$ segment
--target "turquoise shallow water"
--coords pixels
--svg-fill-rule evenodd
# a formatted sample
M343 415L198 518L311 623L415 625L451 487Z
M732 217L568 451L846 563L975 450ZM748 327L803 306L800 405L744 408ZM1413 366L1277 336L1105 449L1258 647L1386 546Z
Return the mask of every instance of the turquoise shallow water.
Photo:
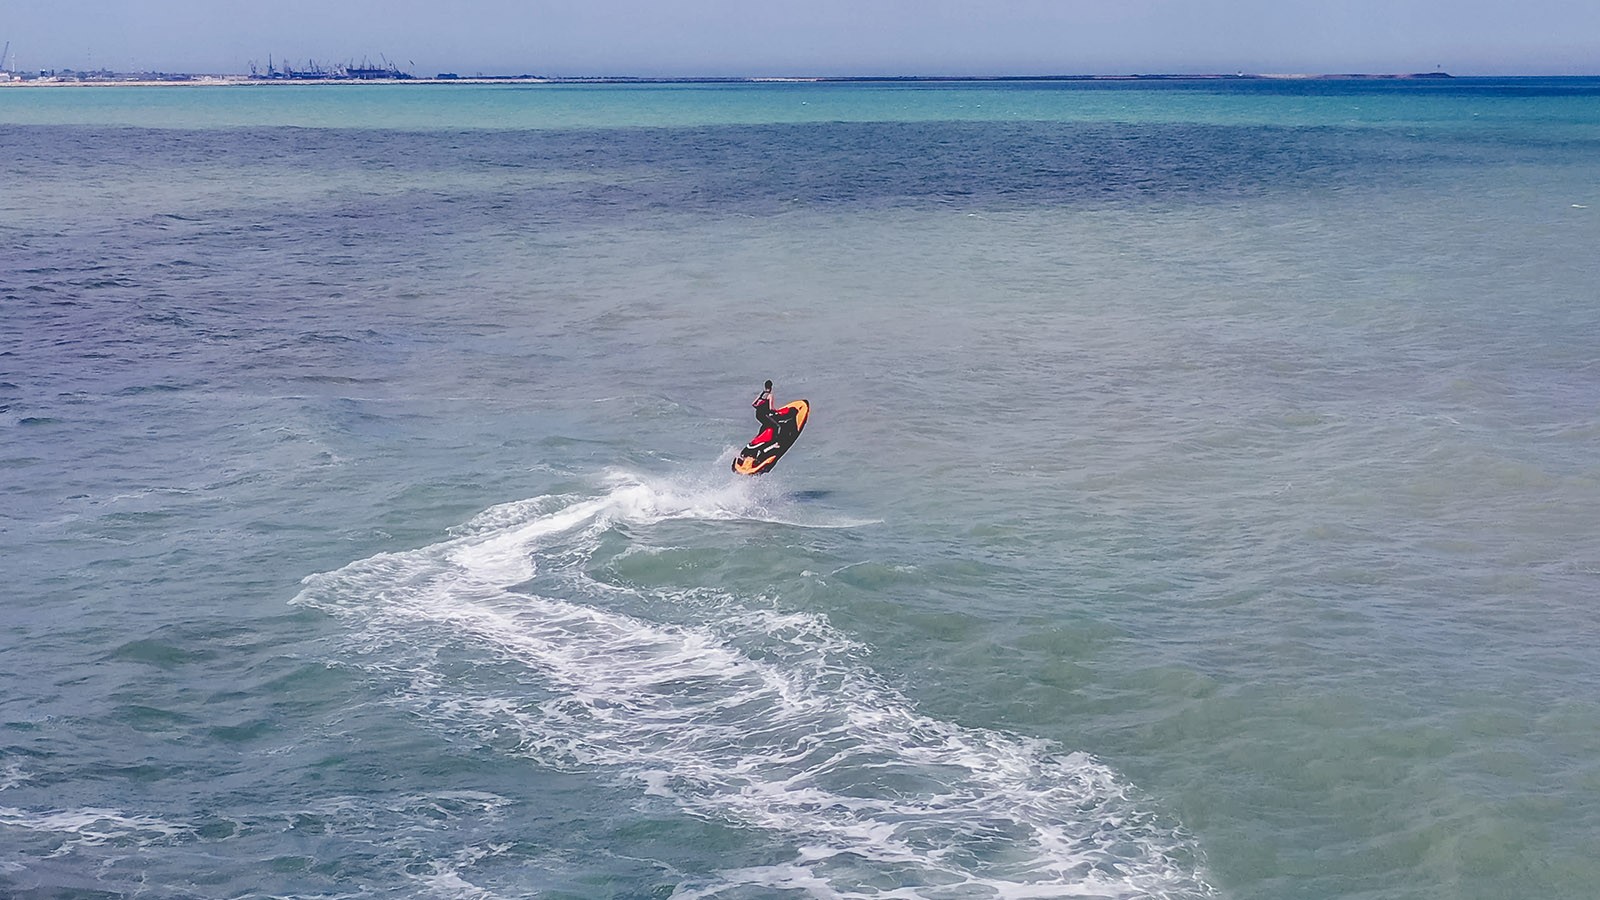
M7 584L0 644L0 893L40 897L886 897L1589 898L1600 879L1600 666L1593 599L1599 584L1597 83L1475 80L1435 84L1041 85L1 90L0 552ZM727 462L756 426L746 404L766 377L812 402L816 418L770 478L735 481Z

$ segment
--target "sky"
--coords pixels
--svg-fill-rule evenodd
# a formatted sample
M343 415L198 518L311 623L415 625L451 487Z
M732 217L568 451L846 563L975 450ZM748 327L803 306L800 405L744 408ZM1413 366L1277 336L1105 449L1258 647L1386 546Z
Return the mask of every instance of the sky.
M76 0L54 3L8 0L0 5L0 44L12 42L5 66L17 72L67 68L238 74L273 61L338 63L387 60L421 77L437 73L578 76L995 75L1174 73L1390 73L1444 70L1453 74L1600 74L1600 3L1595 0L936 0L569 0Z

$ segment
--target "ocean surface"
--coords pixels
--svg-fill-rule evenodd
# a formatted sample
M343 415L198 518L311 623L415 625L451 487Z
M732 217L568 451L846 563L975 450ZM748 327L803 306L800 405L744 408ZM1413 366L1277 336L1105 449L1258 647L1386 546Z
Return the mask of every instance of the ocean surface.
M1600 888L1600 79L1438 81L74 88L0 89L0 895L9 898L1235 898L1239 900L1593 900ZM735 478L729 461L757 428L749 404L766 378L813 407L805 434L769 477Z

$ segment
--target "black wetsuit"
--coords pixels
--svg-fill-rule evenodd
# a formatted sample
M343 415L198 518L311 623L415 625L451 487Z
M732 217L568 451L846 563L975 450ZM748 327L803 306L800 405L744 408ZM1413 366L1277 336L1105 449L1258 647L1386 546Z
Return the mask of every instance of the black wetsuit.
M759 423L772 430L772 437L776 439L779 429L779 421L772 407L771 392L764 390L753 403L756 417Z

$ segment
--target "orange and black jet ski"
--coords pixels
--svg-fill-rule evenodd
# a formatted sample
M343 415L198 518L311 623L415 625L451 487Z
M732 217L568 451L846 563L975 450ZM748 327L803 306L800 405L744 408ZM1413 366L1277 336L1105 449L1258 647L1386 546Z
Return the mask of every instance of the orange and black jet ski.
M777 423L777 428L767 427L755 436L733 461L732 469L736 474L749 475L762 474L770 470L796 440L804 427L809 414L809 405L807 400L794 400L772 413L772 417Z

